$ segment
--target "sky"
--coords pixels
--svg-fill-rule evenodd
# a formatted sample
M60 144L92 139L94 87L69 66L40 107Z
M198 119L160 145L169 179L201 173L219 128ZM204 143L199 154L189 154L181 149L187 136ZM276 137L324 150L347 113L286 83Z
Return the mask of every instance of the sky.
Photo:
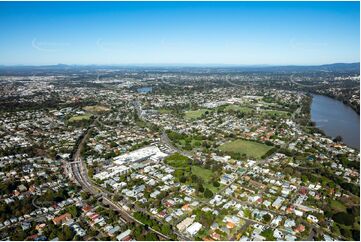
M190 64L279 65L313 65L346 62L360 62L360 2L0 2L0 65L33 65L74 64Z

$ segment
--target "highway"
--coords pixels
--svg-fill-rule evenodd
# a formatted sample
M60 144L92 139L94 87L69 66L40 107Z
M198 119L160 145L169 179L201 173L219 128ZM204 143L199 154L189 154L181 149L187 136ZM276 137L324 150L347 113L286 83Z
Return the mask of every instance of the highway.
M307 85L297 82L294 80L294 75L293 73L290 77L290 80L289 81L294 84L302 87L321 87L323 85L325 84L320 83L322 84Z

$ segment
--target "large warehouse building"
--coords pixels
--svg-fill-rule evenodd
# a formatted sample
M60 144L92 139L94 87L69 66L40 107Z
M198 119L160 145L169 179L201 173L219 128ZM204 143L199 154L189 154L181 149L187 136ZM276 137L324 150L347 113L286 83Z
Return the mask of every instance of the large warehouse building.
M114 158L114 163L117 164L121 165L121 164L137 162L142 161L147 159L158 160L167 156L168 155L159 150L159 148L155 146L149 146L118 156Z

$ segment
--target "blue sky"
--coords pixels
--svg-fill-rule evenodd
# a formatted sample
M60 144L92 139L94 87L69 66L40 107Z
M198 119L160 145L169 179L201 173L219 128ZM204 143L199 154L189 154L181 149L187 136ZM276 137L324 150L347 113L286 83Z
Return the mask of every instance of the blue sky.
M358 62L360 58L360 35L359 2L129 2L16 2L0 2L0 64L7 65L25 64L38 65L63 63L68 64L235 64L246 65L261 64L280 65L297 64L308 65L341 62Z

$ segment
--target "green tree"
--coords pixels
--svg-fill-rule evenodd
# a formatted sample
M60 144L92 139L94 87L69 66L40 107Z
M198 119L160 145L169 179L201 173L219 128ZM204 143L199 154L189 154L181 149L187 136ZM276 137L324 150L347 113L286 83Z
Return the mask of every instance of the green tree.
M337 142L342 142L343 138L342 137L338 135L339 136L336 136L333 140L333 141L339 143Z
M12 238L12 240L21 241L25 240L26 236L26 233L21 229L17 229L13 235Z
M145 240L148 241L157 241L158 240L157 236L153 233L150 232L145 235Z
M267 223L270 222L271 218L271 217L268 213L263 216L263 220Z
M215 187L219 187L220 185L221 184L217 181L213 181L213 186Z
M212 198L213 196L213 192L207 188L204 193L204 196L207 198Z
M62 231L59 231L58 236L59 240L68 241L73 239L74 235L73 231L71 230L69 226L64 225Z
M140 236L142 233L142 228L140 226L136 226L133 231L133 233L136 238Z
M88 192L81 192L80 194L83 200L85 200L89 199L90 196Z
M187 182L185 181L187 180L185 176L181 176L180 178L180 182L183 183Z
M171 231L171 226L168 224L162 224L161 231L163 234L167 235L171 234L172 230Z
M271 241L275 240L275 239L273 235L273 231L270 227L269 229L267 229L261 232L261 235L265 237L267 241Z
M354 221L354 216L350 214L344 212L340 212L333 215L333 217L334 221L338 223L343 224L347 226L349 226L353 225Z
M199 191L197 192L203 193L204 192L204 188L202 184L198 184L197 190Z
M76 206L74 205L72 205L67 208L67 212L71 214L73 218L74 217L77 217L78 215L78 210Z

